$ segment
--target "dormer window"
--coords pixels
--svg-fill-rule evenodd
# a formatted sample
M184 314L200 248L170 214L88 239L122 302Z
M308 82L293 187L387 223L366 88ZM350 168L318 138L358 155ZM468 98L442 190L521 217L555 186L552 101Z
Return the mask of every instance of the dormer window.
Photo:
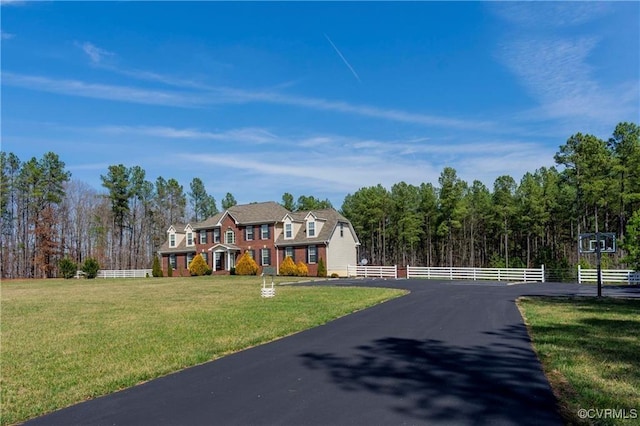
M191 232L187 232L186 234L187 242L187 246L192 246L194 244L193 233Z
M309 221L307 224L307 237L312 238L310 237L315 237L315 222L313 221Z
M285 223L285 239L292 239L293 237L293 233L292 224L290 223Z
M175 247L176 245L176 237L174 233L171 233L169 236L169 247Z

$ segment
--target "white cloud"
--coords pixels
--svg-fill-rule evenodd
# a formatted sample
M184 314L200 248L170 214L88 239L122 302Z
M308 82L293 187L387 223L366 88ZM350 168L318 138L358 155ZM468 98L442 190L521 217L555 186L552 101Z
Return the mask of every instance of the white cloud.
M537 30L542 30L550 28L563 28L581 25L600 18L611 10L611 5L606 2L576 2L572 1L556 2L535 2L489 2L484 4L494 13L505 21L522 28Z
M90 57L92 63L97 64L101 63L104 57L109 56L114 56L114 53L108 51L100 48L96 46L89 42L85 42L81 44L80 43L76 43L77 46L81 48L84 52L86 54Z
M201 105L203 101L194 95L168 91L143 89L132 87L91 83L76 80L60 79L54 79L47 77L17 74L9 72L3 72L2 84L11 86L20 87L31 90L37 90L71 96L76 96L117 101L145 104L184 107L193 107Z
M175 139L215 140L220 141L230 141L247 142L255 144L262 144L271 142L275 140L276 136L265 129L257 128L247 128L233 129L221 132L215 132L203 131L196 129L179 129L171 127L161 126L104 126L97 129L98 131L116 134L130 134Z
M502 58L509 68L513 71L530 94L539 101L540 105L537 114L547 118L579 118L598 123L610 123L628 115L632 111L638 100L631 87L602 87L593 76L594 72L588 60L591 53L598 44L598 40L591 37L584 37L571 39L550 37L514 41L505 45Z
M0 30L0 37L2 40L6 40L13 39L15 36L15 34L5 32Z

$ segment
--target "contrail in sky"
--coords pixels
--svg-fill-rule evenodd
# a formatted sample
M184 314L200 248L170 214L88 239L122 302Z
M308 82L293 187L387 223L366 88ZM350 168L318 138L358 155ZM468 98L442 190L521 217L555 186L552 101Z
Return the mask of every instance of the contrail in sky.
M332 41L326 33L324 35L336 52L338 54L345 64L350 70L358 81L361 82L360 78L356 72L339 50Z

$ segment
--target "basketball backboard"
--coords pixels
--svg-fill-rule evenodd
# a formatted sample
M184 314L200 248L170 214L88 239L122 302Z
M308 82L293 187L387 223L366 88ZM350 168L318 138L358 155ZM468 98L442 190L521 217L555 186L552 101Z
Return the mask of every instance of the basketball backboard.
M599 239L600 251L602 253L616 253L616 238L615 233L584 233L579 235L579 251L584 254L591 253L596 253L598 241Z

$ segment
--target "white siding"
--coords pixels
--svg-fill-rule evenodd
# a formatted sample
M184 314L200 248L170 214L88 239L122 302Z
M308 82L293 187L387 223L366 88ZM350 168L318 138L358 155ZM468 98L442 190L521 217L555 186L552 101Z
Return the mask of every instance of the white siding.
M345 223L343 237L340 236L340 226L338 224L333 233L327 248L327 273L329 277L332 273L336 273L341 276L347 276L347 267L349 264L353 265L357 265L357 253L356 242L350 230L349 226Z

